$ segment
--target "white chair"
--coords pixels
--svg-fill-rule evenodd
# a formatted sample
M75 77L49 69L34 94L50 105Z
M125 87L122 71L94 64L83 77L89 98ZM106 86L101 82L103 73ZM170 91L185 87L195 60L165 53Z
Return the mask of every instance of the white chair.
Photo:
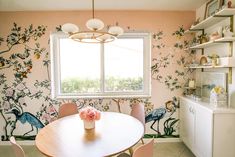
M154 139L151 140L151 141L145 144L140 146L135 149L132 156L128 155L130 154L124 153L123 153L117 156L118 157L153 157L154 140Z
M20 145L16 143L15 139L12 135L12 137L10 137L10 142L12 145L12 147L14 151L15 156L18 157L25 157L25 153Z
M75 103L64 103L66 104L62 104L59 108L58 117L60 118L71 115L76 114L78 113L77 106Z

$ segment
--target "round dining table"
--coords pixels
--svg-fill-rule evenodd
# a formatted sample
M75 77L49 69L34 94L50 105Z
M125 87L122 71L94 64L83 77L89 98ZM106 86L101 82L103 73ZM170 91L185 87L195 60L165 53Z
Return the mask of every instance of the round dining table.
M62 118L55 121L49 124L40 130L35 139L36 147L45 155L51 157L102 157L111 156L117 154L130 148L136 144L142 137L144 133L144 127L142 123L138 120L132 116L120 113L112 112L101 112L101 119L95 122L95 128L90 130L84 129L84 125L83 120L81 120L78 114L73 115Z

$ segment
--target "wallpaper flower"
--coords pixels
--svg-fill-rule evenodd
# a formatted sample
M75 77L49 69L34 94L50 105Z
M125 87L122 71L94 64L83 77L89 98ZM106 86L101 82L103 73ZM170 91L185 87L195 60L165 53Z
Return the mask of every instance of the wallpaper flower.
M32 24L25 28L14 22L12 28L9 32L9 35L0 38L0 88L0 116L3 120L4 127L0 129L1 141L7 141L12 134L19 140L33 140L39 130L51 122L57 119L58 114L57 112L59 105L67 101L71 101L77 104L78 110L89 105L101 111L113 111L127 113L129 112L133 103L143 103L145 107L146 117L146 124L150 125L145 137L178 137L177 127L179 121L176 114L179 106L177 95L165 100L165 104L159 105L154 104L151 99L76 99L59 101L51 99L50 94L50 66L49 45L43 45L39 42L42 40L49 40L45 35L47 32L47 26L42 25L36 26ZM191 72L182 68L193 53L184 50L188 45L187 37L184 36L184 28L179 26L179 30L172 32L171 38L174 38L176 42L172 45L167 45L164 41L165 36L164 31L158 31L152 34L152 53L155 54L152 58L152 68L151 66L153 85L156 81L164 86L170 92L174 92L178 90L182 92L182 88L189 75ZM174 69L174 73L163 73L166 68ZM60 25L54 29L60 32ZM181 57L175 57L176 55Z

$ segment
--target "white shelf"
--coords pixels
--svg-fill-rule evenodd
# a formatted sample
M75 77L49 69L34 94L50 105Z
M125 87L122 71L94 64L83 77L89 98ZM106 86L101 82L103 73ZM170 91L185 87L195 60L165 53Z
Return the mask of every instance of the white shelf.
M220 68L228 68L232 66L188 66L190 67L186 67L184 68L195 69L207 69Z
M210 41L202 44L200 44L190 47L190 49L201 49L214 45L214 41Z
M188 34L190 34L198 32L195 30L187 30L183 33Z
M230 18L230 24L232 27L233 18L235 14L235 8L224 8L213 15L209 17L197 24L191 27L189 30L185 31L185 33L189 33L200 32L200 30L203 35L205 30L206 29L226 19ZM235 67L235 57L222 57L224 58L220 58L220 64L217 66L207 66L197 65L199 66L193 65L186 67L184 68L197 69L209 69L224 68L228 68L228 83L231 84L232 84L232 68ZM192 50L202 49L219 44L225 44L232 43L235 41L235 37L224 37L218 39L201 44L196 45L188 48ZM231 51L228 55L230 56L232 53L232 49L234 47L232 44L232 48L230 50Z
M230 42L235 41L235 37L222 37L224 38L215 39L217 40L207 42L202 44L200 44L190 47L190 49L202 49L207 47L214 46L214 45L226 42Z
M235 58L233 57L221 57L219 61L220 63L220 65L216 66L205 66L201 65L195 66L187 66L184 68L195 69L206 69L221 68L228 68L235 67Z
M224 38L220 38L213 41L216 42L218 43L221 42L231 42L235 41L235 37L222 37Z
M207 18L198 24L194 26L193 26L188 30L191 31L198 31L204 29L217 23L223 20L229 16L234 15L235 15L235 8L225 8L221 10L214 14L214 15Z

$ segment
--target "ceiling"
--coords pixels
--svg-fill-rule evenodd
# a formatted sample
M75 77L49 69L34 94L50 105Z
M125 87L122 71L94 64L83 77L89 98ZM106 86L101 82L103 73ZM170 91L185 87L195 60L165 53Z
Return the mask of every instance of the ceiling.
M181 10L194 10L199 7L208 0L95 0L95 9L98 10ZM0 0L0 11L38 11L59 10L87 10L91 9L91 0Z

